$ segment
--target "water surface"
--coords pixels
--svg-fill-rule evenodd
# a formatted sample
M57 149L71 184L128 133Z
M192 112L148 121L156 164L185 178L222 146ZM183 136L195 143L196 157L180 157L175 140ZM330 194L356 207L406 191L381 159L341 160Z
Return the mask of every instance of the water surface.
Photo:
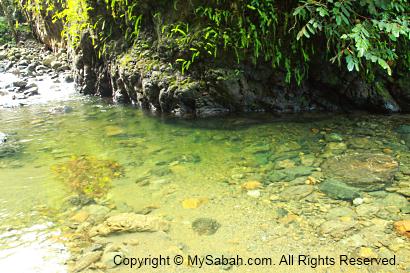
M389 155L403 165L409 164L410 153L402 134L395 130L401 125L410 123L410 116L374 116L365 114L299 115L280 117L268 115L248 115L200 120L181 120L150 116L132 107L115 105L96 99L73 96L63 101L41 103L25 107L0 110L0 131L9 135L9 140L19 147L16 153L0 159L0 267L7 272L67 272L75 259L88 247L95 243L78 235L78 224L70 218L87 205L70 202L76 193L70 185L57 178L53 168L81 156L118 162L122 169L120 177L112 179L112 185L106 194L95 199L97 204L106 206L113 213L129 212L146 213L168 220L172 228L167 232L124 234L102 239L96 243L115 244L130 256L178 254L241 255L245 257L274 257L276 262L284 254L334 255L338 253L359 256L369 248L378 257L397 255L400 265L391 267L376 267L369 269L402 272L409 268L410 252L407 239L395 233L392 226L394 221L410 218L404 204L383 204L389 194L398 194L388 188L374 193L362 193L364 201L378 211L360 214L352 202L331 198L319 190L318 185L326 179L320 164L328 158L354 152L360 154L371 153ZM213 235L199 235L191 226L197 218L209 218L218 222L220 226ZM275 171L299 167L312 168L306 174L275 179ZM292 187L304 185L309 176L316 179L311 192L301 198L295 196ZM322 229L325 221L335 221L335 225L353 223L349 228L342 226L342 236L336 237ZM183 266L157 269L146 268L144 272L205 272L198 269ZM237 272L256 272L254 267L209 267L206 272L217 272L225 269ZM256 189L245 189L243 184L250 181L258 181L262 185ZM124 267L104 268L103 272L131 272ZM321 272L340 272L339 266L317 268ZM199 201L195 208L185 208L184 203L187 199ZM300 267L281 267L276 269L285 272L301 271ZM335 216L334 210L347 207L347 212ZM352 268L353 272L367 272L366 268ZM407 181L406 173L395 180ZM342 147L338 144L329 148L329 143L343 143ZM315 270L307 265L303 271ZM331 134L342 139L332 139ZM262 270L273 270L269 267Z

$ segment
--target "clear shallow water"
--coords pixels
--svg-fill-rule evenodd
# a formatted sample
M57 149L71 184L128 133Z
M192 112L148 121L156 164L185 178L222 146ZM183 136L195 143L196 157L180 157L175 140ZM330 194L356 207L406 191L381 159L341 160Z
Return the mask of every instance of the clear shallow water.
M96 243L119 245L128 256L189 254L240 255L247 257L274 257L278 262L283 254L335 255L339 253L360 256L361 248L368 248L378 257L398 256L400 266L372 268L371 270L388 270L403 273L409 265L410 255L408 240L392 231L392 222L409 218L402 205L385 206L385 199L388 193L384 190L372 195L363 192L366 203L378 209L377 213L360 214L352 203L331 198L321 192L316 185L312 185L307 195L300 198L290 188L302 185L309 176L320 182L326 178L320 167L325 159L351 152L388 154L402 165L409 165L410 153L401 135L394 131L396 127L410 122L410 116L326 115L287 116L280 118L267 115L254 115L190 121L153 117L130 107L109 105L101 101L73 97L72 100L35 105L22 108L0 110L0 131L9 135L9 140L20 146L20 153L0 159L0 268L6 268L8 272L67 272L70 265L69 257L78 257L92 242L79 235L77 226L71 217L82 208L67 201L75 194L70 186L57 179L52 167L67 162L73 156L91 156L98 159L117 161L122 168L122 176L112 180L112 186L106 195L96 201L115 212L142 212L167 219L171 226L170 232L133 233L105 238ZM197 218L215 219L221 225L215 234L202 237L193 231L192 224ZM312 168L302 176L303 182L287 177L274 181L274 173L281 169L292 169L299 166ZM151 272L196 272L196 268L185 267L156 269ZM341 225L342 235L335 237L336 229L323 230L323 222L335 221L335 225ZM287 272L315 270L310 267L282 267L277 269ZM250 181L260 181L260 189L245 190L243 184ZM103 272L132 272L123 266L111 269L104 268ZM235 267L230 270L240 272L256 272L254 267ZM320 267L319 271L340 272L340 267ZM183 203L188 199L197 202L196 208L186 208ZM348 208L348 213L331 215L337 208ZM333 132L341 137L342 141L325 138ZM328 144L341 142L346 146L330 149ZM219 272L221 267L212 267L206 272ZM22 256L28 261L22 264L18 263Z

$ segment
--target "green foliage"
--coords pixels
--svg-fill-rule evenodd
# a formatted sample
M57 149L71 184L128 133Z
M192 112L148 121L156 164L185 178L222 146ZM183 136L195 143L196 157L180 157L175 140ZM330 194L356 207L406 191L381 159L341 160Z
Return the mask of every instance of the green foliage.
M10 32L10 30L5 18L4 17L0 17L0 45L8 43L12 41L12 36Z
M4 20L1 24L3 24L2 29L0 29L4 34L0 39L3 43L12 41L9 37L10 34L15 42L19 41L18 40L18 26L19 26L16 14L16 10L17 6L15 4L14 0L0 0L0 15L2 15L5 17L1 19ZM4 23L7 23L7 28Z
M64 28L62 35L70 41L71 45L75 47L79 42L82 34L86 29L90 29L89 11L92 10L92 7L88 5L87 0L68 0L64 2L64 8L59 12L55 13L54 20L61 20L65 21Z
M297 38L300 39L303 37L310 38L311 35L316 35L320 32L324 36L327 41L327 49L334 54L332 62L338 61L340 63L343 57L349 71L365 69L371 68L372 64L376 64L385 70L390 76L392 73L392 67L400 58L400 53L404 58L408 46L408 42L410 38L409 17L410 6L407 0L384 1L382 0L338 1L329 0L325 1L306 1L294 11L294 15L302 22L307 22L300 31ZM409 68L409 62L408 57L401 60L406 62L405 67Z
M73 156L70 160L65 163L53 166L52 168L58 179L63 181L76 193L90 197L100 197L106 194L110 187L113 179L121 176L121 166L117 163L113 161L97 159L97 158L89 156Z
M349 71L356 71L364 75L370 75L380 67L390 76L395 70L408 71L410 67L410 56L408 46L410 37L409 20L410 5L407 0L300 0L296 1L254 0L208 0L174 1L164 0L153 1L147 0L81 0L55 1L58 5L49 0L27 0L26 7L41 12L52 10L57 6L61 6L54 18L65 21L65 35L76 45L83 30L89 29L101 57L106 55L111 42L118 40L119 36L130 46L140 40L140 32L156 32L157 44L163 43L172 52L174 62L180 66L182 74L191 69L195 63L217 60L224 57L236 56L237 62L268 62L276 69L285 71L287 83L300 83L307 75L311 60L321 58L345 67ZM178 53L173 51L176 46Z

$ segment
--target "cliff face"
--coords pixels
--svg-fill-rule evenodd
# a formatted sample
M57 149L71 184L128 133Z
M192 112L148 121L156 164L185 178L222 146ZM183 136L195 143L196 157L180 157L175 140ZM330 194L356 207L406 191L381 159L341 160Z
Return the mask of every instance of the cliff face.
M31 12L24 12L31 26L34 36L41 42L47 46L50 50L56 51L61 48L66 48L66 43L63 38L61 34L63 30L63 24L60 20L55 21L52 17L52 14L42 10L39 14L35 14Z
M179 71L168 57L168 53L154 47L155 43L136 43L130 47L125 47L120 39L116 41L109 58L100 56L92 43L90 31L84 30L77 48L69 50L78 90L83 93L113 98L116 102L132 103L153 112L189 117L194 116L203 117L223 114L231 112L266 111L283 112L356 110L368 110L378 112L391 112L410 111L410 97L408 73L392 79L379 75L373 83L367 83L354 73L347 73L328 64L318 63L310 70L307 79L298 86L291 86L285 83L285 72L279 69L273 70L270 65L261 63L256 65L244 63L237 64L226 56L221 57L226 59L201 64L184 75ZM30 15L29 18L38 39L54 50L67 46L61 36L62 25L60 21L53 22L51 16L39 15ZM142 41L155 41L154 33L148 31L140 36ZM92 16L99 16L96 10Z

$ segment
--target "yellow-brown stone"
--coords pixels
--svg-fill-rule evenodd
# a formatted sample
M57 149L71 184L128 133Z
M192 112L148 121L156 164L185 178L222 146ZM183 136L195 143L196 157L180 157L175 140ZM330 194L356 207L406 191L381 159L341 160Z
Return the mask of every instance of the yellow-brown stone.
M117 126L106 126L105 128L106 136L110 137L112 136L116 136L120 135L124 133L124 130L121 128Z
M254 190L262 187L262 183L258 181L254 180L256 181L251 181L245 182L245 183L241 185L241 188L245 190Z
M81 211L77 213L71 217L71 219L72 221L80 223L86 221L88 219L89 215L86 211Z
M394 227L397 233L399 233L399 234L407 237L410 238L410 220L401 220L403 221L398 221L394 223Z
M208 202L208 199L206 198L189 198L184 200L183 199L182 204L183 208L190 209L195 209Z

